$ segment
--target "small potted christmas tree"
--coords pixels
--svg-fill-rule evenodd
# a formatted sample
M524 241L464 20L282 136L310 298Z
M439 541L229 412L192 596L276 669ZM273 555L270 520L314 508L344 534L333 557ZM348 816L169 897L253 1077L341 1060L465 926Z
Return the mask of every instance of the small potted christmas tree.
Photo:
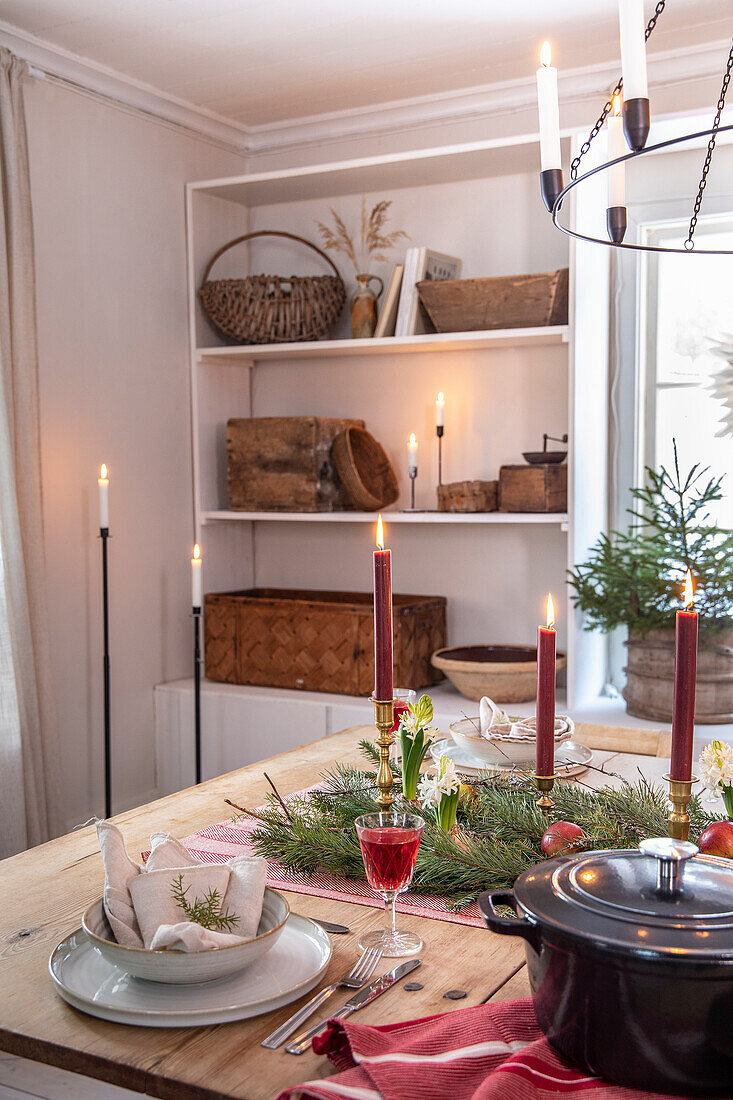
M673 474L662 467L658 472L647 467L647 486L633 490L632 525L628 532L613 531L599 538L586 561L569 572L574 604L585 613L585 629L609 632L625 626L628 632L627 682L623 693L630 715L660 721L671 721L673 705L674 644L675 616L687 568L691 570L700 625L696 702L696 722L705 723L733 722L733 531L720 529L711 519L710 505L723 498L722 477L709 477L709 469L695 465L683 481L680 472L675 445Z

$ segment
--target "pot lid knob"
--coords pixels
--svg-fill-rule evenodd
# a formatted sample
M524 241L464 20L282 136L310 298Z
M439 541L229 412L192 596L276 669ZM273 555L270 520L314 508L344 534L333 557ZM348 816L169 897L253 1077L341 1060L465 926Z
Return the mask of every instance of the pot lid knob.
M681 874L686 860L698 854L699 848L691 842L681 841L666 837L643 839L639 844L640 851L645 855L653 857L657 860L657 892L660 897L671 898L678 896L681 891Z

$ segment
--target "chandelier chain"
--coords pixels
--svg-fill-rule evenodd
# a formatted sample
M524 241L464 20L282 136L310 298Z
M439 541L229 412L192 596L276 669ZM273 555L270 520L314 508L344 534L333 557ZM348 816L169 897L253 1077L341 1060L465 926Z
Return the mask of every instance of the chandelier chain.
M694 247L694 236L706 186L708 173L710 168L714 151L722 113L725 106L725 101L733 70L733 44L729 54L720 95L718 100L716 113L712 128L697 194L687 236L683 247L688 251L692 251Z
M622 92L623 84L623 78L619 78L599 117L590 132L588 137L584 142L578 154L571 163L570 174L572 180L576 179L582 157L589 151L592 142L602 128L609 114L613 108L613 99ZM655 11L648 23L645 30L645 42L648 40L654 29L659 18L666 6L666 0L659 0L655 7Z

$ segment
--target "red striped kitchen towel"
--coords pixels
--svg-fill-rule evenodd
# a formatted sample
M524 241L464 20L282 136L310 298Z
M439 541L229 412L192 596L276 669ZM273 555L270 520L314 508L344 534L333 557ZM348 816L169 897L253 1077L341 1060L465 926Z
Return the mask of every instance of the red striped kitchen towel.
M568 1066L555 1052L536 1025L531 999L482 1005L422 1019L378 1027L333 1020L325 1033L313 1040L315 1052L326 1055L341 1072L325 1079L311 1081L281 1093L278 1100L447 1100L547 1100L560 1094L583 1094L583 1100L648 1100L653 1094L611 1085Z

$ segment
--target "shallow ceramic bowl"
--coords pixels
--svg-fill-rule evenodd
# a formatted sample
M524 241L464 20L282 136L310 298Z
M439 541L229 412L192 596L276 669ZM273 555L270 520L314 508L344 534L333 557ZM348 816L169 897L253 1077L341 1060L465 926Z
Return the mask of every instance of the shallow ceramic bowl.
M440 649L433 653L431 663L448 677L460 693L471 700L478 701L486 695L498 703L507 703L531 701L536 698L537 684L537 652L535 647L508 645L474 645ZM556 666L558 670L565 667L566 659L564 653L557 653Z
M170 984L185 984L211 981L245 969L266 953L277 941L290 914L288 902L279 892L266 887L257 937L245 943L198 952L184 952L148 949L124 946L116 942L104 911L102 898L95 902L87 909L82 918L82 927L93 946L108 962L137 978Z
M516 766L522 769L534 767L536 747L536 740L522 741L490 740L477 733L480 728L479 717L464 719L450 725L451 736L456 745L486 766ZM556 738L555 743L559 747L566 737Z

